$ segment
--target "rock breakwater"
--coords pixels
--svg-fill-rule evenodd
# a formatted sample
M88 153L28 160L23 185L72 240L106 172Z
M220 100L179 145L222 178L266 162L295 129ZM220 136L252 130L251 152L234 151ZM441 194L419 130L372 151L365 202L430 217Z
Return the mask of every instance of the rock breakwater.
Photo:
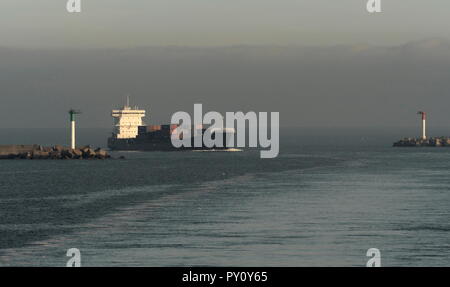
M59 145L48 147L37 145L4 145L0 147L0 159L46 159L77 160L86 159L84 160L98 159L102 160L111 158L107 151L100 148L94 149L89 146L73 149Z

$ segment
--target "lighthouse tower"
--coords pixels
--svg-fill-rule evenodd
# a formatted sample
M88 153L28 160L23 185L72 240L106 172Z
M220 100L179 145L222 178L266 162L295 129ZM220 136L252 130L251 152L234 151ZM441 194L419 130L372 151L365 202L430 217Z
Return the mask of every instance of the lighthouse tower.
M71 149L75 149L76 147L76 137L75 139L76 133L75 129L76 127L75 120L75 116L76 114L80 114L81 112L77 110L71 109L69 112L70 117L71 129Z
M420 111L417 113L420 114L422 117L422 134L421 138L424 140L426 140L427 139L426 134L426 112Z

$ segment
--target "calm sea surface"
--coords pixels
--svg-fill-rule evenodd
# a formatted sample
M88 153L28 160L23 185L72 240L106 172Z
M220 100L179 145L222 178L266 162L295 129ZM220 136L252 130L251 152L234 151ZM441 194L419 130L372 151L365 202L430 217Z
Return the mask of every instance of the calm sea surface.
M231 152L128 152L113 155L126 155L126 160L94 161L26 161L14 160L0 161L0 266L65 266L67 248L79 248L84 266L364 266L368 259L365 252L370 248L380 248L383 266L450 266L450 149L427 148L397 149L390 147L391 139L373 140L369 137L355 137L356 142L315 136L309 139L286 137L278 159L261 160L257 151ZM99 133L92 133L92 142L102 144ZM0 144L10 143L2 138ZM1 135L12 135L2 130ZM31 140L23 136L24 143ZM51 142L59 141L56 135Z

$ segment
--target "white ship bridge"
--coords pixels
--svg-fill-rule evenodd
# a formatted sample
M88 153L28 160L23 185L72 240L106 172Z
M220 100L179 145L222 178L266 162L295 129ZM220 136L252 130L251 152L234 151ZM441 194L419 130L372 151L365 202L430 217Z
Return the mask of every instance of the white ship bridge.
M147 111L138 109L138 107L133 107L133 108L129 106L129 101L127 101L127 105L125 105L122 109L118 110L112 110L112 116L114 119L114 134L117 139L127 139L136 138L138 135L138 127L144 125L142 118L144 118Z

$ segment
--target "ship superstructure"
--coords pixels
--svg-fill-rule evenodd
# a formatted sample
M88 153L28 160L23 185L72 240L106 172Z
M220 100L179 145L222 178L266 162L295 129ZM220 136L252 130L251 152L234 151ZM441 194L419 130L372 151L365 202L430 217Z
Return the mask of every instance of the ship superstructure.
M112 116L114 119L114 134L115 138L120 139L132 139L137 137L139 133L139 127L144 125L142 120L146 115L146 110L141 110L137 107L131 107L129 104L129 100L127 100L127 104L121 109L112 111Z

